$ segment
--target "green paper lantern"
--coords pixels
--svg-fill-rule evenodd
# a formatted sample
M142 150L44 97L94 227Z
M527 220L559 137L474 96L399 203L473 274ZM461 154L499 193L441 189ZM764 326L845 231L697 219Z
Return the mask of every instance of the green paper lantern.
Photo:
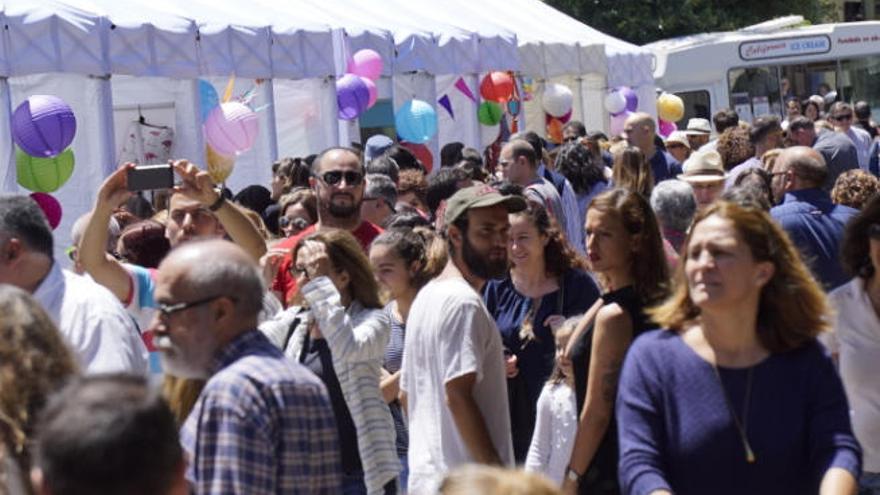
M503 116L503 111L501 107L497 102L486 101L481 103L478 109L478 119L481 124L488 126L493 126L498 124L501 120Z
M74 155L72 149L68 148L57 156L44 158L31 156L20 149L16 150L17 180L20 186L32 191L48 193L56 191L69 179L73 172L74 164Z

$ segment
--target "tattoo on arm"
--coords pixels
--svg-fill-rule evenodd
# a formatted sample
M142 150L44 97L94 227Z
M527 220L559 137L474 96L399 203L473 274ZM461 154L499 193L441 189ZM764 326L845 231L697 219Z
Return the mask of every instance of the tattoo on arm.
M622 360L619 359L611 362L609 367L603 375L602 378L602 396L607 402L612 403L616 400L616 395L622 364Z

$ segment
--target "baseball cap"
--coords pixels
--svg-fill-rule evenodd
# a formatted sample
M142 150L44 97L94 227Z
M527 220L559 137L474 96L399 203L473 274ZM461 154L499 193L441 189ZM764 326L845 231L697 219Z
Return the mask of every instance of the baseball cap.
M387 149L391 147L394 143L392 139L382 134L376 134L367 139L364 149L364 156L367 163L383 154Z
M447 200L444 215L445 224L450 225L470 209L502 205L511 213L524 210L527 206L525 198L515 195L503 195L493 187L481 184L458 190L452 197Z
M678 179L688 182L708 182L721 181L727 178L727 174L723 168L720 154L716 150L696 151L685 161L683 167L683 173L677 176Z

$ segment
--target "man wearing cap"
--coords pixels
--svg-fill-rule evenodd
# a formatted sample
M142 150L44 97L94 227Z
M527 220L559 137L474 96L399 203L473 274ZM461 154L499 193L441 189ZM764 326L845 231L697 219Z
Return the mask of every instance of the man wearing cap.
M679 162L684 163L690 155L692 149L687 134L683 131L674 131L665 139L665 145L668 153L672 155Z
M691 118L688 122L687 127L685 132L687 136L691 149L699 149L709 142L711 131L711 126L708 120L704 118Z
M475 463L511 466L513 462L505 368L501 337L478 292L487 279L501 277L507 268L508 213L525 209L526 201L520 196L503 196L491 186L479 185L459 190L448 200L444 214L449 261L441 274L421 289L410 310L406 326L418 330L409 334L405 342L400 386L402 402L408 413L410 431L419 433L410 436L409 455L409 493L435 493L446 472L462 464Z
M373 224L382 226L388 218L395 213L394 205L397 203L397 189L394 183L389 177L379 174L368 174L366 177L366 185L362 202L360 208L361 218Z
M376 134L367 139L364 149L364 160L366 164L377 158L394 145L394 143L392 139L382 134Z
M698 210L705 208L718 198L723 192L727 175L723 168L720 154L716 150L695 151L684 164L684 171L677 178L686 182L691 185Z
M630 145L638 147L650 163L654 177L656 183L673 178L681 172L681 164L668 153L656 147L655 138L656 125L652 116L646 113L634 113L624 123L624 136Z

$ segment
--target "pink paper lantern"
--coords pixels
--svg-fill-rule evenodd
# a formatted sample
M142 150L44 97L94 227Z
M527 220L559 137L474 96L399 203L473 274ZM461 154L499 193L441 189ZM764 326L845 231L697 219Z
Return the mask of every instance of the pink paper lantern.
M381 57L378 52L370 49L363 49L354 53L348 64L347 72L375 81L381 76L383 68L383 62Z
M66 149L72 142L76 131L76 119L70 106L60 98L50 95L32 95L18 106L14 112L11 120L13 139L25 153L35 157L43 158L56 156Z
M378 96L378 90L376 85L374 81L370 79L365 77L361 77L361 79L367 88L369 92L369 99L366 108L368 109L374 106Z
M258 134L259 124L258 118L255 112L243 103L232 101L221 104L210 113L204 125L205 136L208 144L216 151L222 155L233 156L249 150L253 145Z
M622 134L624 130L624 126L626 121L630 116L633 113L629 111L625 111L615 116L611 116L610 131L612 136L617 136Z
M50 226L53 230L57 228L60 223L62 216L62 208L60 203L50 194L39 192L36 192L29 195L38 205L42 210L47 219Z

